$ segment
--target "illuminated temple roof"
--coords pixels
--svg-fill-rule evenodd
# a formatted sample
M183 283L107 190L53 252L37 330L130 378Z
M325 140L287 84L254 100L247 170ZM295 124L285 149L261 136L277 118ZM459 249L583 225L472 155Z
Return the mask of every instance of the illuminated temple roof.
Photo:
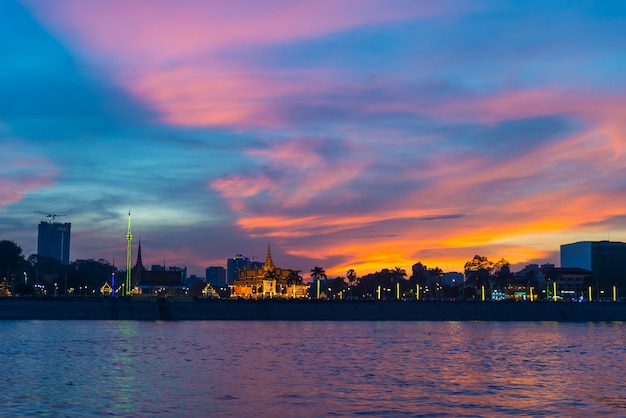
M299 277L298 270L280 268L275 266L272 258L270 245L268 244L267 254L265 263L261 266L241 269L238 276L231 287L231 297L237 298L241 297L246 298L270 298L274 297L285 298L298 298L307 296L308 286L297 281L293 277Z
M272 260L270 244L268 244L268 247L266 259L265 263L263 267L264 271L273 271L276 269Z

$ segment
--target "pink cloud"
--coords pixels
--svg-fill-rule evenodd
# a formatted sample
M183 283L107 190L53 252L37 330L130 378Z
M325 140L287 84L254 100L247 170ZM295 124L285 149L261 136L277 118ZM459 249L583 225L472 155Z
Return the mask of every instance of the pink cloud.
M226 200L232 209L242 214L252 212L246 209L246 201L265 192L274 207L293 208L306 207L310 202L334 189L341 187L359 175L367 165L366 161L355 162L342 157L333 162L320 153L317 139L292 139L270 144L266 149L250 149L245 152L260 166L260 171L253 171L248 174L222 177L211 182L210 187L219 192ZM273 172L272 178L265 172Z
M27 194L39 189L52 187L56 182L54 178L57 172L56 168L49 163L46 159L38 157L33 157L31 151L27 150L19 143L15 141L9 140L0 145L0 153L3 157L2 168L2 175L0 178L0 208L22 200Z
M440 15L450 13L451 7L444 2L433 4L408 1L358 0L338 1L326 0L312 0L295 2L287 0L274 0L261 3L244 0L234 0L227 3L198 0L172 2L165 0L143 1L115 1L94 3L72 0L61 0L51 4L26 0L28 6L39 18L64 35L85 47L94 48L101 52L120 54L126 58L153 60L158 61L175 57L194 55L243 44L267 44L317 36L368 24ZM454 4L455 14L460 10L459 4Z
M68 0L51 3L26 0L26 4L33 14L61 38L88 59L94 69L104 70L128 91L152 105L168 123L184 125L225 125L268 126L276 116L267 111L268 103L275 97L296 94L305 96L313 91L332 91L332 83L322 80L319 75L304 71L287 74L268 73L219 58L225 53L234 49L254 49L262 45L281 43L323 35L364 25L433 16L459 12L471 6L441 2L429 3L408 1L352 0L338 2L329 0L249 2L240 0L225 2L190 1L173 3L166 0L110 2L87 2Z

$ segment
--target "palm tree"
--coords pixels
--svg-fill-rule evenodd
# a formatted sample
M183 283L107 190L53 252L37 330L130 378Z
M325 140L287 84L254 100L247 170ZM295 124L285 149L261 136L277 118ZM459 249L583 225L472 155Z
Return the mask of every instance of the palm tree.
M287 278L287 284L292 285L296 285L301 284L303 279L300 275L300 270L291 270Z
M393 279L398 281L404 279L407 275L406 271L403 269L399 267L395 267L393 271L392 269L392 276L395 278Z
M311 277L312 277L314 281L318 281L318 291L317 298L319 298L319 287L320 289L319 281L323 278L325 281L327 277L325 270L322 267L316 266L311 270Z
M392 283L396 285L400 283L400 281L404 279L407 275L406 271L400 267L396 267L391 271Z
M315 280L327 279L327 276L325 270L321 267L315 266L311 271L311 277Z
M295 286L296 286L301 284L303 279L301 275L300 274L300 270L291 270L286 280L287 281L287 285L292 286L294 286L293 291L293 295L295 298L295 291L296 293Z
M352 297L353 292L353 288L356 283L358 280L357 275L354 269L349 269L346 274L346 278L348 279L349 288L350 292L350 297Z

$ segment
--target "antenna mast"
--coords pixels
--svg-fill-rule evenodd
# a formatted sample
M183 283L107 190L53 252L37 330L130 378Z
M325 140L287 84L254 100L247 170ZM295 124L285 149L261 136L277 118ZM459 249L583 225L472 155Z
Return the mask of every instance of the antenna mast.
M33 213L37 213L41 214L46 215L49 224L55 223L57 217L59 217L66 216L66 215L50 213L46 212L36 211Z

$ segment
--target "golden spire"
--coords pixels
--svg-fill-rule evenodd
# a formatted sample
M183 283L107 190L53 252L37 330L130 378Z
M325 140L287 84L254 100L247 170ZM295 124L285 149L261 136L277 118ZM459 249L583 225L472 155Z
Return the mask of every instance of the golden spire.
M271 255L271 250L269 242L268 244L268 249L267 254L266 261L264 265L264 270L268 271L272 271L276 268L275 267L273 263Z

